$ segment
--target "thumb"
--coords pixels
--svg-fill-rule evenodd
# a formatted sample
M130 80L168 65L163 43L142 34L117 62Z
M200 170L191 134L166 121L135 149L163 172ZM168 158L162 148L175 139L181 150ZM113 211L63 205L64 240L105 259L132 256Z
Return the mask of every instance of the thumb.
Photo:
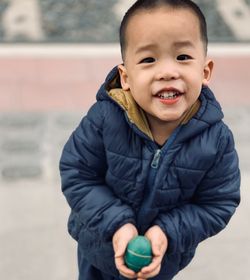
M119 241L121 242L117 242L116 246L115 257L122 257L124 254L127 246L127 242L125 241Z
M152 242L152 251L154 256L158 256L161 255L161 248L160 244L156 242Z

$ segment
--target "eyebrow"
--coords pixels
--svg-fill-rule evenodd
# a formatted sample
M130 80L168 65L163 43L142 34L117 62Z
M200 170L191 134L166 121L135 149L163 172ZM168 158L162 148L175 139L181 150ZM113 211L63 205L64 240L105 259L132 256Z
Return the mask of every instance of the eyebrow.
M174 46L178 48L185 47L192 47L193 49L194 45L191 41L187 40L185 41L178 41L174 43Z
M173 46L177 48L188 47L189 47L193 48L194 46L194 45L191 41L187 40L183 41L180 41L174 42ZM148 44L142 45L137 48L135 52L136 54L141 52L154 49L156 46L156 45L152 43L152 44L150 43Z
M149 43L149 44L142 45L137 48L135 52L136 54L150 49L153 49L157 46L154 44Z

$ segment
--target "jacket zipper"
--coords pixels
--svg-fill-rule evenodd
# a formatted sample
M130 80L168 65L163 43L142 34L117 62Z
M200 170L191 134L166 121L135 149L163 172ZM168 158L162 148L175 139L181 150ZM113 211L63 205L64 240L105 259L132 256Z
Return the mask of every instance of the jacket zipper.
M154 169L157 169L158 167L161 156L161 149L157 149L155 152L153 159L151 163L151 167Z
M140 234L144 234L146 230L145 226L145 222L141 222L146 219L147 219L147 209L150 204L151 199L153 194L149 195L150 190L150 186L152 186L154 182L157 173L157 169L158 169L161 156L162 152L161 149L156 149L158 150L155 150L153 158L151 162L151 169L149 172L148 178L147 181L147 185L145 188L145 195L144 193L145 200L138 212L137 219L137 225L139 222L140 226L138 229Z
M150 190L150 187L153 186L157 172L158 167L159 169L160 161L163 151L165 155L166 154L168 150L173 143L180 129L180 127L178 127L173 133L168 140L168 142L164 145L162 149L157 149L154 151L154 155L152 160L151 163L151 169L149 172L147 183L145 190L147 196L143 198L145 199L143 204L139 210L138 213L137 220L140 225L140 226L139 230L140 234L144 234L147 229L146 227L147 215L147 209L150 207L151 201L154 195L155 188L154 188ZM151 192L151 195L148 193ZM141 222L144 221L145 219L145 222Z

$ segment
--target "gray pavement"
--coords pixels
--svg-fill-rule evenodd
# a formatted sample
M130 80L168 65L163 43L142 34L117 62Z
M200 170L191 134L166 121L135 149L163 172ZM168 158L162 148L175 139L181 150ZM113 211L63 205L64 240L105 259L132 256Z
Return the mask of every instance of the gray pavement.
M0 218L2 222L0 228L0 279L17 280L53 280L63 280L76 279L76 258L75 243L67 235L66 224L69 210L60 190L60 186L58 170L58 163L61 149L73 128L79 120L80 115L72 113L23 113L9 112L0 115L0 170L1 174L0 181Z
M76 265L76 245L66 232L66 225L69 209L63 196L60 191L60 183L58 171L58 161L62 147L72 130L79 122L82 114L61 112L53 113L46 112L42 113L27 113L8 112L0 114L0 218L2 222L0 228L0 279L17 280L70 280L76 279L77 270ZM250 224L249 220L250 208L250 192L248 188L250 181L250 167L249 130L250 108L228 108L224 110L226 115L225 119L235 133L235 139L240 158L242 173L242 202L227 229L218 235L204 242L199 246L196 257L192 264L176 277L176 280L184 280L188 279L197 280L233 280L237 279L248 280L250 273L250 259L249 255L250 243Z

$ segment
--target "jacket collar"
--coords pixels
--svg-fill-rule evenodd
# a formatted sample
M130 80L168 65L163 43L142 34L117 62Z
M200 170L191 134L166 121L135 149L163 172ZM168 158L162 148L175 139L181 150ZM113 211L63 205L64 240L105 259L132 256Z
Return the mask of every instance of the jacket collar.
M153 140L153 136L150 129L145 113L137 104L134 99L130 91L124 91L123 89L119 88L114 88L116 89L111 89L108 93L110 97L122 107L126 113L130 122L134 124L145 134L152 140ZM198 99L185 114L180 121L180 125L183 125L187 123L198 111L200 107L200 102Z

